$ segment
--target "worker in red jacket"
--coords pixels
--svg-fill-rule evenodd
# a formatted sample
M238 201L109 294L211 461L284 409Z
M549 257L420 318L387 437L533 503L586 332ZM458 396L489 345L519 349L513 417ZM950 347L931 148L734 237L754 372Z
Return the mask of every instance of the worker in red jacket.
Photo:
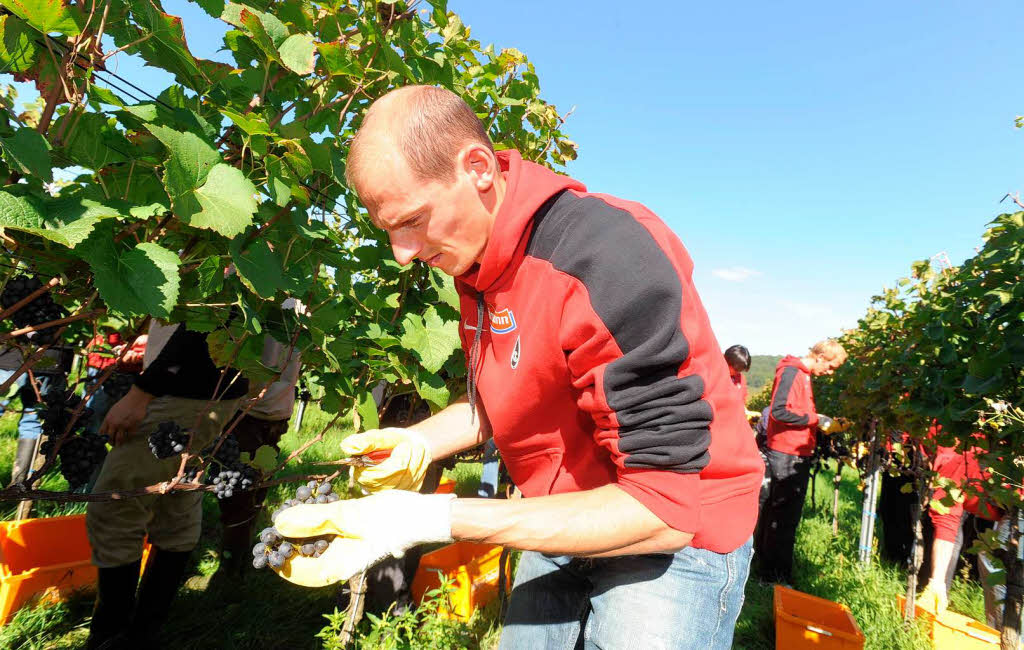
M411 428L372 431L348 437L342 449L353 454L390 449L389 459L354 476L373 495L320 506L296 506L279 513L274 524L282 535L295 538L320 532L343 533L320 558L293 557L281 576L302 584L322 585L345 579L381 558L427 541L471 540L524 549L503 630L501 648L568 648L584 644L608 648L729 648L748 573L757 499L763 468L744 416L744 409L692 280L692 261L680 241L660 219L642 205L589 191L579 182L523 159L517 151L495 152L483 124L458 96L444 89L416 86L393 91L372 106L351 146L346 173L373 221L387 232L398 264L419 260L456 278L461 304L460 334L467 359L468 396ZM429 462L478 445L492 436L524 500L468 499L414 493Z
M814 401L810 377L831 374L847 359L845 349L833 339L817 342L804 357L786 356L778 363L773 387L767 431L766 468L770 478L769 493L758 523L757 549L760 576L766 581L790 583L795 539L804 503L817 431L828 432L833 423L832 418L818 413Z

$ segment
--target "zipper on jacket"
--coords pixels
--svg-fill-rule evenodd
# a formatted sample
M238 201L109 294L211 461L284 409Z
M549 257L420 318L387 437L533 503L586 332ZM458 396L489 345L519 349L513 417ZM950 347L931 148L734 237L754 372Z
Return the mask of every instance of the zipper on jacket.
M477 384L475 375L480 353L480 345L483 327L483 320L485 312L484 292L477 292L477 324L473 342L470 351L468 372L467 377L469 402L471 409L471 424L475 422L477 394Z

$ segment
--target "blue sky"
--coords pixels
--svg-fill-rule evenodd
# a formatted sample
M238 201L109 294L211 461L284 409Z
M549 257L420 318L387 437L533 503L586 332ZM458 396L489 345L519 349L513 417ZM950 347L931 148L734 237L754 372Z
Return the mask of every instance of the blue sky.
M911 261L946 251L955 264L973 253L988 220L1011 207L997 203L1007 192L1020 190L1024 133L1013 128L1013 118L1024 110L1014 26L1024 19L1024 6L1010 2L764 2L645 4L519 0L509 3L452 0L450 6L485 44L522 49L536 66L544 97L564 110L576 106L565 130L580 146L580 157L567 170L591 189L646 203L674 229L695 259L695 280L722 347L744 342L754 354L801 353L816 340L854 325L873 295L908 272ZM197 55L215 59L225 27L185 0L164 0L167 11L183 15L191 49ZM118 72L156 93L166 85L162 74L120 57Z

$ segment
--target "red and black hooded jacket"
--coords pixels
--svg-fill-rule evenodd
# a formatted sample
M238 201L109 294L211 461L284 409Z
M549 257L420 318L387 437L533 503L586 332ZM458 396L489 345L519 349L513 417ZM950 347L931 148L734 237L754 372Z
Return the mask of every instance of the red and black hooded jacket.
M804 456L812 455L815 447L818 418L813 396L811 382L811 374L798 357L790 355L783 358L777 366L772 393L770 416L767 431L767 444L770 449L791 455Z
M743 406L691 279L692 261L679 240L661 220L640 204L586 192L583 184L522 159L515 150L498 153L508 190L480 263L457 281L461 302L460 333L469 364L471 400L476 393L491 424L495 441L515 483L527 497L587 490L615 483L674 529L695 534L691 545L722 553L733 551L751 537L763 467L750 433Z

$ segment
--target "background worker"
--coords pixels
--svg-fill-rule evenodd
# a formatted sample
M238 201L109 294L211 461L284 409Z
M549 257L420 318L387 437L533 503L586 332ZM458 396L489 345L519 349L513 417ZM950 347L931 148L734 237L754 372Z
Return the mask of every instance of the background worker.
M86 522L93 562L98 568L98 589L87 647L111 649L151 647L183 580L189 557L200 537L202 491L178 491L88 504ZM149 331L145 369L125 396L111 407L99 431L109 437L113 447L100 469L94 491L129 490L165 482L177 474L181 460L180 454L159 460L150 450L147 437L163 422L170 421L192 432L192 450L199 451L219 434L248 390L248 381L232 369L218 369L210 356L205 333L188 331L184 324L162 325L154 322ZM139 577L143 545L147 536L153 548L140 584Z
M762 469L738 394L691 279L692 263L681 243L660 219L641 205L587 192L581 183L524 160L515 150L495 153L482 123L458 96L438 88L410 87L391 92L372 106L351 146L346 173L374 222L388 232L398 264L420 260L456 278L461 301L460 333L468 361L468 396L414 427L374 431L348 437L342 448L353 455L390 448L391 458L354 475L373 495L320 506L294 506L274 520L281 535L296 537L323 532L344 532L320 558L293 557L281 576L303 584L328 584L348 577L383 557L427 541L474 540L524 549L500 642L503 648L573 647L584 640L598 647L729 648L746 580ZM414 494L428 463L482 443L492 434L512 479L527 498L507 500Z
M847 359L846 350L835 340L825 340L814 345L804 357L786 356L778 364L773 386L767 430L767 469L770 475L769 492L758 526L757 554L759 558L760 576L766 581L790 583L796 532L801 517L816 440L816 431L828 433L833 423L830 417L817 413L812 391L811 376L831 375Z
M729 367L731 380L738 391L740 391L744 405L748 402L748 391L746 378L744 373L749 371L751 364L751 357L749 351L745 346L739 345L733 345L726 349L724 356Z

